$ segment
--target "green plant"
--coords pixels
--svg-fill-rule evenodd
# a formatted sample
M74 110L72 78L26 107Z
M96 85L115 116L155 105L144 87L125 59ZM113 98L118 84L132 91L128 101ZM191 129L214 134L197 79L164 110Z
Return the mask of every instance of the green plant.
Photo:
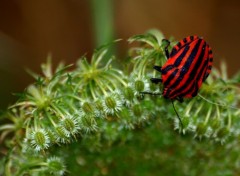
M240 79L239 74L232 78L228 78L225 64L223 63L220 71L214 68L206 83L202 86L198 97L191 99L187 99L182 103L176 102L175 104L184 125L182 130L170 101L158 96L142 95L142 91L161 92L163 87L151 83L148 78L161 76L152 69L153 65L162 65L165 61L162 39L165 37L157 30L152 30L142 35L137 35L129 39L129 43L140 41L141 45L130 48L128 60L123 62L121 67L116 68L111 65L113 58L105 58L109 45L103 46L95 51L90 62L84 57L77 62L75 69L69 71L70 66L59 65L53 72L49 58L47 63L42 65L43 75L33 74L36 79L35 83L29 86L21 96L18 102L10 107L8 111L2 115L0 128L2 145L0 149L4 155L1 160L0 173L7 175L64 175L75 175L80 173L84 175L210 175L236 175L240 174L239 137L239 115L240 111L237 107L240 99L238 86ZM109 60L104 64L102 60Z

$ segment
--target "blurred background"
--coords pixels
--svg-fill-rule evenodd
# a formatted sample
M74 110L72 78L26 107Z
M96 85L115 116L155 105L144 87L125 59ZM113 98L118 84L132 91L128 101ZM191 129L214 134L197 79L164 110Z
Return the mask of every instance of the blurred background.
M47 53L51 53L55 67L61 60L68 64L73 63L81 56L85 54L91 57L92 50L101 44L120 38L124 40L116 45L116 52L119 59L126 57L128 45L126 40L133 35L143 33L147 30L154 28L160 29L164 33L166 37L174 36L177 41L189 35L195 34L203 37L209 43L213 50L214 56L214 63L217 67L222 59L227 62L229 74L232 75L239 70L240 63L239 59L240 41L240 1L236 0L230 0L226 1L220 0L167 0L150 0L146 1L134 0L36 0L0 0L0 90L0 110L15 102L17 98L11 93L21 92L34 80L26 73L25 69L28 68L36 72L40 73L40 64L46 61Z

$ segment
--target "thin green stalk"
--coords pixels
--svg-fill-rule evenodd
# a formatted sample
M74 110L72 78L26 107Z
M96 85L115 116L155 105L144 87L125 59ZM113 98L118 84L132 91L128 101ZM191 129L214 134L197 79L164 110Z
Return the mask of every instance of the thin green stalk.
M205 119L204 123L206 126L208 122L212 111L212 107L211 105L206 116L206 119Z
M113 1L111 0L100 0L102 1L96 0L92 0L90 1L92 12L93 24L94 28L95 40L96 47L98 47L103 44L106 43L113 41L114 32L113 23L114 18L113 7Z
M114 1L110 0L91 0L90 3L92 11L93 26L94 28L95 44L96 48L97 48L103 44L108 43L113 41L114 37L114 6L113 8ZM106 53L106 58L109 58L115 51L114 46L111 46L107 54Z

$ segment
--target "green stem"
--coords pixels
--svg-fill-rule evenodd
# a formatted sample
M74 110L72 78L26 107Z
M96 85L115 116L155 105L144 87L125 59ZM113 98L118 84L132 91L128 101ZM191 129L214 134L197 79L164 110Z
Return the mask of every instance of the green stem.
M221 117L220 119L221 116L220 113L219 106L216 105L217 113L217 117L220 121Z
M113 16L114 18L113 11L113 1L111 0L91 0L91 5L93 22L95 39L95 43L97 47L98 47L104 43L107 43L113 41L114 32L113 23Z
M56 104L52 103L50 105L54 110L55 112L59 114L63 119L64 117L64 115L58 107L54 105Z
M204 124L206 125L207 124L212 111L212 106L210 106L210 107L207 114Z
M190 101L190 102L187 106L186 111L185 109L185 114L186 116L190 116L190 112L194 103L196 102L194 101Z
M228 108L228 125L227 125L229 129L231 128L232 120L232 116Z
M45 113L47 117L54 127L56 126L56 124L51 117L47 111L45 111Z
M95 93L92 83L92 80L89 84L90 88L90 91L93 98L95 101L97 99Z
M113 10L114 12L113 5L113 1L111 0L91 0L90 2L92 11L92 15L94 31L95 41L95 46L98 47L106 43L109 43L113 41L114 39L114 15ZM109 46L109 47L108 51L105 56L106 56L104 60L102 61L106 63L106 59L108 59L109 57L115 53L115 48L113 45Z

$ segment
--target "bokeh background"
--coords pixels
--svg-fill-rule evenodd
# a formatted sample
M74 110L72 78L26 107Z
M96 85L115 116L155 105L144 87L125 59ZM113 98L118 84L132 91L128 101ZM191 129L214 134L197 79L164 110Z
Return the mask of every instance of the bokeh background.
M126 41L132 35L143 33L147 30L153 28L160 29L167 37L174 36L178 41L186 36L196 34L205 38L213 49L214 55L214 64L218 67L220 60L225 60L228 65L229 74L232 75L239 70L240 62L239 54L240 46L240 0L230 0L226 1L220 0L152 0L145 1L141 0L31 0L0 0L0 105L0 109L4 109L17 99L11 93L21 92L34 80L26 73L25 69L28 68L36 72L40 72L40 64L46 61L47 54L51 53L54 65L62 61L68 64L73 63L80 57L86 53L89 57L94 49L101 44L120 38L125 39L116 45L116 53L119 59L126 57L128 45Z

